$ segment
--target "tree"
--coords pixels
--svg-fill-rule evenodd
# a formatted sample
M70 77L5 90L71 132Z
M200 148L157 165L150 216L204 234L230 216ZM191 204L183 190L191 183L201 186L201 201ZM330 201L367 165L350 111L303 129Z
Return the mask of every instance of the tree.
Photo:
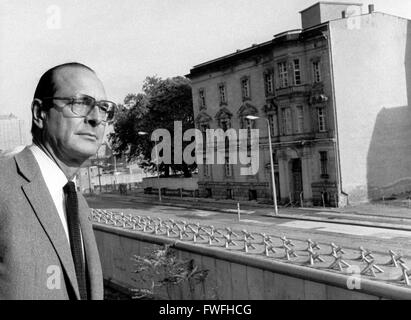
M183 132L188 129L194 128L194 121L191 88L189 80L184 77L177 77L162 79L156 76L152 76L145 79L142 89L144 93L134 94L128 94L124 100L124 106L120 107L114 123L114 131L109 137L115 152L127 154L127 160L137 160L140 165L152 171L156 171L156 164L151 161L151 153L154 143L150 138L153 131L160 128L166 129L170 132L172 139L171 151L173 155L174 145L174 121L181 121ZM196 169L196 164L188 165L183 162L182 164L175 164L172 156L172 164L161 164L159 170L167 177L170 169L175 173L183 173L186 177L190 176L192 171ZM137 133L142 131L148 133L148 135L142 136ZM183 142L183 150L186 145L191 142Z

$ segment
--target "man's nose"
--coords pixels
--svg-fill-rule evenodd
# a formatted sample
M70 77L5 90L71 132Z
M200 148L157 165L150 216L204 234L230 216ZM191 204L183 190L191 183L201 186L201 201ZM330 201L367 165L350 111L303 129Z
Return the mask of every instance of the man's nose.
M85 118L86 122L87 122L93 126L95 126L99 125L102 121L99 111L99 107L96 105L89 113Z

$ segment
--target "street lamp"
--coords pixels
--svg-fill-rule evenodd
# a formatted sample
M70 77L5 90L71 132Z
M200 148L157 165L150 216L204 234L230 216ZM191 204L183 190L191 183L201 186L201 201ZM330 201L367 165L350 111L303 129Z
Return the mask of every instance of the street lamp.
M271 169L272 189L273 194L274 212L276 217L278 214L277 200L276 193L276 189L274 171L274 165L272 148L271 135L270 124L268 119L266 118L261 118L257 116L249 115L245 117L250 120L264 119L267 123L268 133L269 144L270 162Z
M100 161L98 153L98 150L96 154L97 162L98 174L99 188L101 194L102 191L101 180L100 165Z
M158 194L159 200L161 203L162 199L161 194L160 179L159 162L159 156L156 141L155 142L155 146L156 162L157 172L158 190ZM141 136L148 135L148 133L143 131L139 131L138 134L139 135Z
M114 180L114 187L113 189L115 190L117 186L115 185L117 185L117 181L116 177L117 173L117 167L116 158L117 154L113 152L113 156L114 168L113 174Z

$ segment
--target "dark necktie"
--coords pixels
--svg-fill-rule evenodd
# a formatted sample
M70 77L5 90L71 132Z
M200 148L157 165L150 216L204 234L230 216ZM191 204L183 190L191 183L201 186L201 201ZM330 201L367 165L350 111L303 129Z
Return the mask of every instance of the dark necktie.
M81 237L79 214L77 192L76 194L75 184L70 181L62 188L66 196L66 212L68 228L69 237L71 248L72 255L74 263L76 275L78 283L80 296L81 300L87 300L87 287L85 269L85 263L83 253Z

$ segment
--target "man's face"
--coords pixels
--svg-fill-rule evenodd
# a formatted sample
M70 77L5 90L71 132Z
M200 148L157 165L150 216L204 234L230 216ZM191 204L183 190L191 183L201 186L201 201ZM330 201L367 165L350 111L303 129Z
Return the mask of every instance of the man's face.
M105 123L101 121L98 116L97 108L94 108L90 114L86 117L81 118L74 115L66 101L53 100L54 107L49 110L44 124L43 137L43 141L52 149L54 154L63 162L67 164L74 163L81 163L96 153L102 142L105 129ZM57 71L54 76L55 92L54 97L65 97L70 98L85 95L91 96L97 100L102 100L106 99L105 92L102 84L95 74L86 69L77 67L67 67Z

